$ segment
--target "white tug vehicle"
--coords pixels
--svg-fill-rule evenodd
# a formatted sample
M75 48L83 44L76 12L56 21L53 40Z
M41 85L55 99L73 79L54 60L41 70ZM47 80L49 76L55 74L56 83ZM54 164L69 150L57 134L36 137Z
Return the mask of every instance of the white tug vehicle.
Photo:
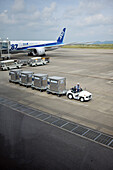
M67 91L66 96L70 99L74 99L82 101L80 102L88 101L92 99L92 94L89 92L85 90L80 89L80 90L78 93L75 88L71 88L71 89Z

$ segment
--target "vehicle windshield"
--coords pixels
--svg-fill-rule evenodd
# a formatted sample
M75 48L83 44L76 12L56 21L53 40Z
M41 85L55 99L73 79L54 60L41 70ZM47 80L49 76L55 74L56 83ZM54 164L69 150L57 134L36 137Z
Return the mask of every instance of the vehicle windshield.
M9 63L4 63L4 65L8 66L14 64L14 62L7 62Z
M41 62L41 59L38 59L37 62Z

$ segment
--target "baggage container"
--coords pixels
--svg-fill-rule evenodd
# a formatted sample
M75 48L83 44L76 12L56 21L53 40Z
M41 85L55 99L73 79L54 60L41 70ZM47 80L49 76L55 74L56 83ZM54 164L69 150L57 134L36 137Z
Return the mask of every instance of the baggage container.
M46 74L34 74L32 78L32 86L31 86L33 90L34 88L40 90L41 91L46 90L48 86L47 85L47 81L48 75Z
M50 93L57 94L59 96L66 94L67 90L66 89L66 78L62 77L54 76L50 77L48 79L48 86L47 93L49 94Z
M19 81L20 85L24 85L24 86L28 87L32 85L32 80L33 72L29 71L22 71L20 75L20 83Z
M11 70L9 73L10 79L9 77L9 82L19 83L20 81L20 75L22 71L23 70L18 69L14 69L16 70Z

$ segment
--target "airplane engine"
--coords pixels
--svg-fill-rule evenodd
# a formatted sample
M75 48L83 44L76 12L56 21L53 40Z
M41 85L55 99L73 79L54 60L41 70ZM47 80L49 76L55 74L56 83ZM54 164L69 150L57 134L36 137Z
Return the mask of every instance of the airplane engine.
M33 54L36 55L45 55L45 49L42 47L37 47L33 50Z

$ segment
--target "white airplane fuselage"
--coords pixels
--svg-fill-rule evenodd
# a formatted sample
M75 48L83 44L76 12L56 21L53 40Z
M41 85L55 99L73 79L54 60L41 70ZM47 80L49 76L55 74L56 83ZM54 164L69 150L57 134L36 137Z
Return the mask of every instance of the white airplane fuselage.
M23 40L19 41L10 41L10 45L9 50L10 53L16 53L27 52L31 53L36 56L37 55L45 55L45 52L48 51L54 50L62 46L63 45L63 41L65 33L66 28L65 27L56 41L21 41Z

